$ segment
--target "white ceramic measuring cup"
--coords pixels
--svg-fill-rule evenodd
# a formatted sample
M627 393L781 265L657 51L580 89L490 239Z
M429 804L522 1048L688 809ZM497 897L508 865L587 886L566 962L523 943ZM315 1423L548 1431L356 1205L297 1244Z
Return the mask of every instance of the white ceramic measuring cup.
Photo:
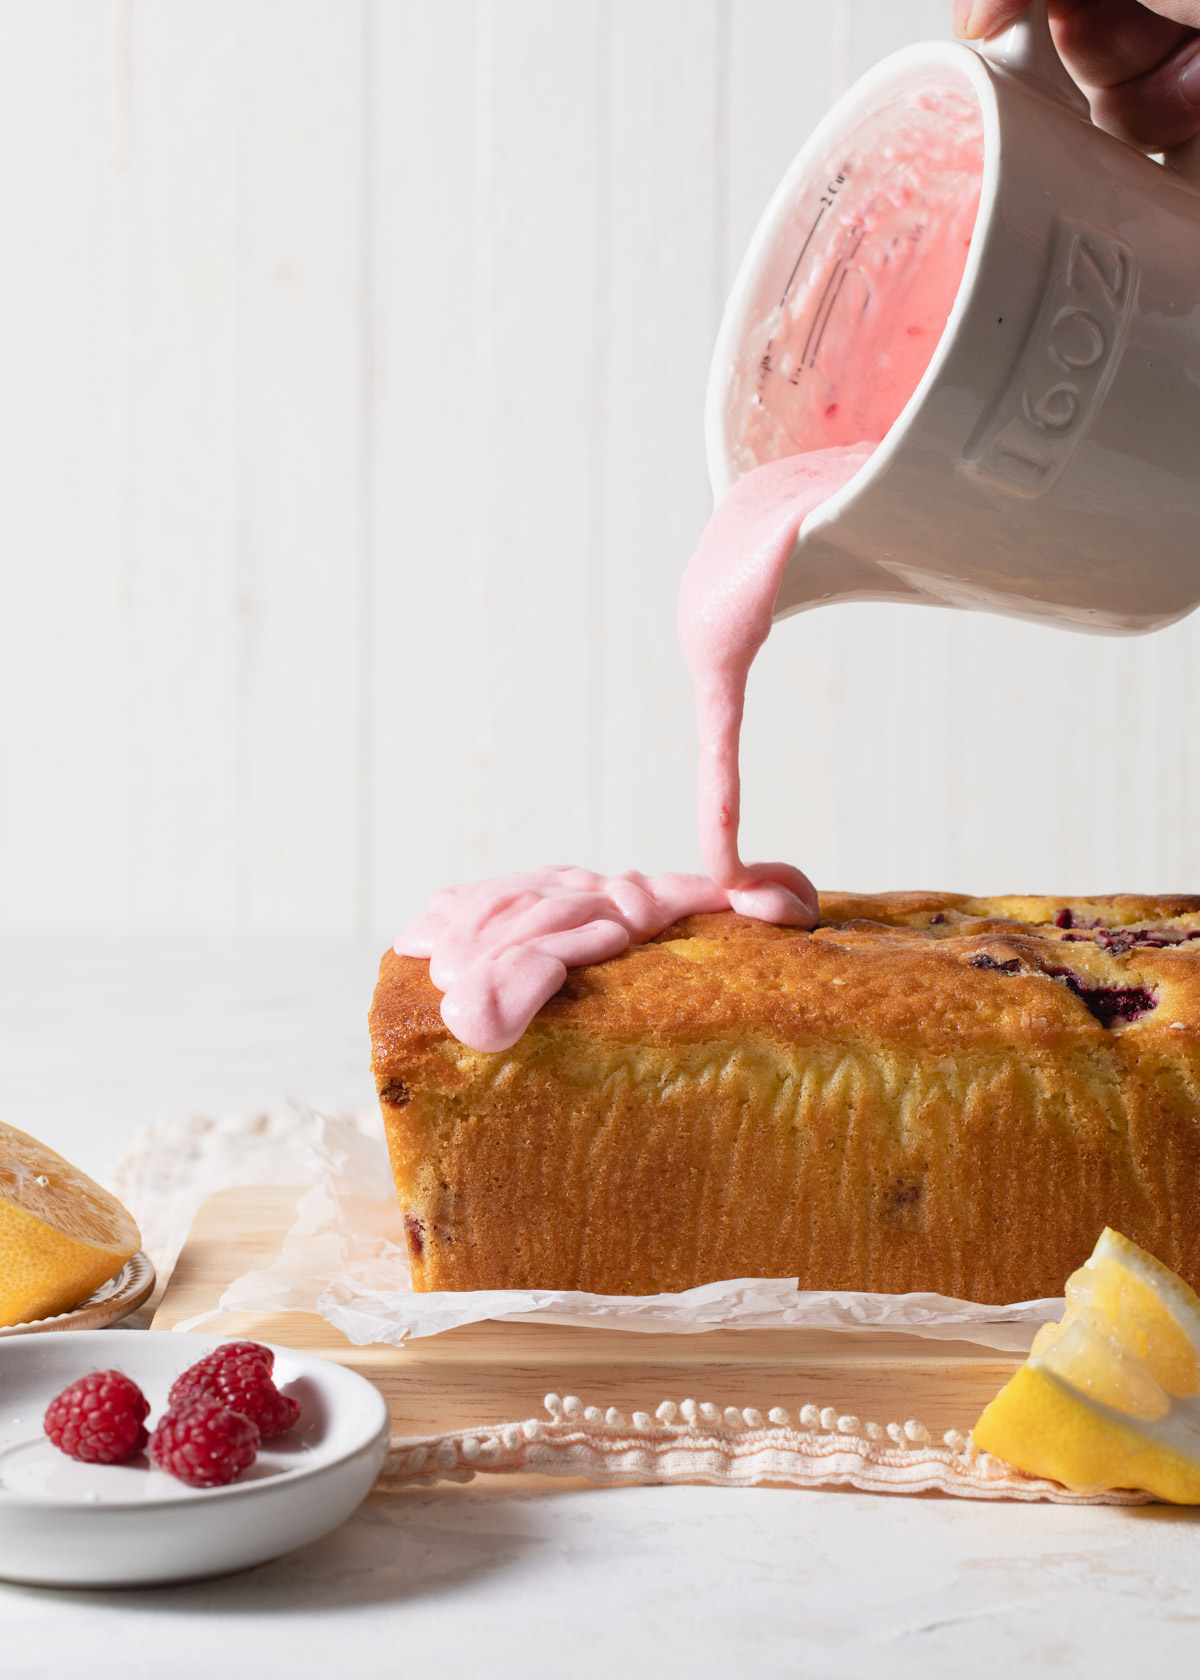
M1103 633L1147 631L1171 623L1200 603L1200 191L1192 182L1194 145L1165 166L1095 128L1052 43L1043 0L1019 21L979 49L937 41L901 50L870 71L837 104L793 163L755 233L725 310L708 386L707 431L710 474L718 498L749 464L744 447L749 361L783 295L828 278L805 270L805 244L834 182L871 170L892 125L907 121L916 98L973 98L983 121L983 167L980 206L957 299L924 375L866 466L803 524L776 599L776 619L820 603L850 600L903 600L991 611Z

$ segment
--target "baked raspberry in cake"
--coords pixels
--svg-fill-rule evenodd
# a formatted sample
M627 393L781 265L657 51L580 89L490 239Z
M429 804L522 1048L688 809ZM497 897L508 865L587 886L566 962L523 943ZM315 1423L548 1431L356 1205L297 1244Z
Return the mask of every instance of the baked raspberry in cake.
M1078 899L901 893L821 896L821 921L811 933L722 914L691 917L608 961L576 970L509 1051L471 1051L445 1029L426 961L387 954L370 1013L375 1072L417 1289L555 1288L614 1293L668 1292L727 1277L797 1276L801 1288L935 1292L993 1303L1055 1294L1111 1225L1200 1287L1200 898L1116 896Z

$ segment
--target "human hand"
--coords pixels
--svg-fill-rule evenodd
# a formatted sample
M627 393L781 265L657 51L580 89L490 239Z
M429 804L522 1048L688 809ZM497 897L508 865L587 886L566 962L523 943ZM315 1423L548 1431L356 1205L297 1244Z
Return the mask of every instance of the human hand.
M1066 68L1088 97L1095 124L1147 152L1176 147L1200 132L1200 0L1047 0L1054 40ZM958 35L975 41L990 36L1025 12L1029 0L954 0L954 24Z

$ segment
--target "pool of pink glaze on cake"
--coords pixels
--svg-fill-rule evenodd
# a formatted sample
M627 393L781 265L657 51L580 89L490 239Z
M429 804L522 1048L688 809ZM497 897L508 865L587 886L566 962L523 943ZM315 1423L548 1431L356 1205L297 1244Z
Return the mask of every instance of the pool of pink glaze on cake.
M768 922L812 928L817 918L817 892L802 871L784 862L742 862L738 842L740 811L739 743L748 671L769 632L780 581L804 520L863 469L925 372L960 285L978 204L982 152L977 117L960 109L930 153L928 193L922 197L918 137L932 134L927 121L890 137L889 172L846 197L839 215L853 217L851 246L862 256L834 293L837 309L821 306L819 352L806 359L813 339L811 299L786 300L762 330L781 381L749 402L738 455L748 470L720 502L684 575L677 625L695 687L699 750L698 804L701 853L709 875L605 876L580 868L557 866L444 889L395 942L398 953L430 958L430 978L442 993L441 1018L460 1042L485 1053L502 1050L519 1040L540 1007L559 990L570 967L605 961L691 914L728 909ZM841 262L848 240L832 217L826 231ZM853 234L859 225L878 237Z
M430 979L444 993L440 1012L447 1027L461 1042L481 1051L503 1050L519 1039L542 1004L559 991L569 967L600 962L619 954L632 942L644 942L685 915L729 908L729 896L704 876L680 874L645 877L635 871L611 878L571 865L549 867L448 888L434 894L425 912L404 931L395 948L402 954L430 958Z

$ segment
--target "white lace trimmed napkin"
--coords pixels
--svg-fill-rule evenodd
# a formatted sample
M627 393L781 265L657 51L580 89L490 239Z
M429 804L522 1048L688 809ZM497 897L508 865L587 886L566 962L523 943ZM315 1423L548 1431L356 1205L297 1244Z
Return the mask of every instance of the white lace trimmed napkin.
M806 1405L793 1417L785 1408L773 1407L765 1418L758 1411L686 1401L662 1403L653 1416L584 1405L577 1397L549 1394L545 1402L548 1418L410 1439L394 1439L377 1487L386 1492L443 1480L466 1482L481 1472L584 1478L594 1483L701 1484L729 1487L766 1485L817 1488L840 1486L876 1493L904 1494L933 1493L971 1499L1087 1505L1139 1505L1154 1502L1154 1495L1132 1489L1079 1493L1043 1478L1028 1475L978 1449L959 1431L948 1431L939 1444L918 1421L880 1425Z

